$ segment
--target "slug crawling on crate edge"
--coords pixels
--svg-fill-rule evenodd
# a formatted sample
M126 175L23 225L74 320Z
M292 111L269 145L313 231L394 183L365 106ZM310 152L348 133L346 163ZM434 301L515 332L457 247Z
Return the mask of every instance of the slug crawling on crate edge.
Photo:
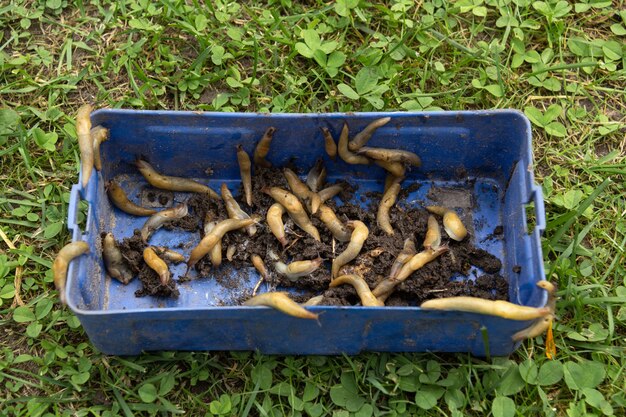
M81 157L82 179L82 186L86 188L94 168L94 146L91 134L91 125L90 115L93 109L90 104L84 104L78 109L76 117L76 122L75 126L78 142Z
M519 331L512 336L512 341L520 341L526 339L534 338L546 332L551 326L556 317L555 313L556 307L556 286L547 280L541 280L535 285L547 291L548 295L548 299L546 306L551 312L544 317L536 319L531 325L526 328Z
M338 144L338 153L340 157L344 161L349 164L364 164L366 165L370 163L369 159L367 157L359 155L349 150L348 144L349 130L347 123L344 123L340 136Z
M265 159L269 151L273 136L277 129L274 127L269 127L265 132L261 139L258 143L253 154L253 158L255 165L266 168L273 166L270 162Z
M101 143L109 139L109 130L99 124L98 126L91 128L90 133L92 140L93 144L94 162L94 168L99 172L102 168L102 163L100 151L100 147Z
M278 310L293 317L318 320L319 315L311 312L289 298L286 292L268 292L254 296L242 304L245 306L267 306Z
M240 143L236 148L237 150L237 158L240 170L240 175L242 183L244 189L245 199L248 206L252 206L253 202L252 189L252 181L251 162L249 156Z
M337 145L333 137L328 128L324 127L320 127L322 132L325 143L325 150L329 157L333 160L335 160L337 155Z
M54 282L55 286L58 290L61 303L67 304L65 292L67 277L67 272L70 262L75 258L89 251L89 243L82 241L72 242L65 245L58 253L53 263L52 267Z
M348 150L355 152L362 148L370 139L377 129L387 124L391 119L390 117L385 117L374 120L370 123L351 140L348 145Z
M451 297L428 300L423 303L420 307L427 310L459 311L475 313L496 316L508 319L522 321L535 319L544 317L551 314L550 308L546 307L539 308L523 306L506 301L498 300L488 300L483 298L462 296L460 297Z

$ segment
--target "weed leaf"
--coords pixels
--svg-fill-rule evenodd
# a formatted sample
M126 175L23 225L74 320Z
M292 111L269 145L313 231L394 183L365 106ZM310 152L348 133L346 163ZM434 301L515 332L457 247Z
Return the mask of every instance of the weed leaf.
M498 396L493 400L492 407L492 411L493 417L515 417L516 406L514 402L511 398L502 396Z

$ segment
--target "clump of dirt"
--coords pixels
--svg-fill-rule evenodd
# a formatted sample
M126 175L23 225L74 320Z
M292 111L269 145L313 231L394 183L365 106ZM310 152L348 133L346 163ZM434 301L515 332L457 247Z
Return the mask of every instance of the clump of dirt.
M177 298L179 294L175 280L171 279L165 287L161 283L158 274L147 265L143 259L143 251L148 245L144 244L139 230L135 230L133 236L124 239L120 242L116 241L117 246L120 248L123 258L134 274L138 275L143 287L134 293L138 297L149 295L156 296Z
M192 232L198 231L203 225L207 212L216 212L218 211L225 212L222 200L213 199L203 194L194 194L187 200L188 214L184 217L173 221L164 225L163 228L167 230L180 230Z
M140 231L136 229L131 237L125 238L120 242L116 241L117 246L120 248L123 257L132 271L137 275L141 269L144 263L143 258L143 252L147 245L143 243L141 236Z
M296 226L287 213L283 217L288 243L284 248L270 231L266 221L258 222L256 233L252 236L245 230L230 231L222 239L222 264L216 268L212 263L207 255L194 266L200 280L210 276L226 289L241 290L253 269L250 258L254 253L262 258L270 274L268 281L271 289L288 287L300 289L301 294L293 297L300 302L318 294L324 294L322 305L354 305L360 302L355 290L347 285L329 289L331 261L346 249L348 242L337 242L316 215L309 217L320 233L319 242ZM385 303L389 306L418 305L428 299L462 295L504 300L508 299L508 283L499 273L502 267L501 260L472 244L471 233L462 243L447 238L439 219L443 244L448 247L449 251L423 267L398 286ZM389 212L394 235L387 235L376 223L377 208L383 194L368 191L361 201L371 201L370 206L364 207L353 200L356 186L341 181L345 190L334 200L324 203L334 210L341 221L360 220L369 227L369 235L358 257L340 270L340 274L353 273L361 275L372 289L388 276L392 264L403 248L406 239L412 239L419 253L426 232L429 213L420 208L406 207L402 204L403 198L420 187L415 184L405 184L398 203ZM142 253L145 247L137 230L133 236L124 240L120 245L125 258L134 272L138 274L144 286L136 295L179 296L174 281L165 288L160 283L157 274L144 263ZM197 193L188 199L189 215L163 227L169 230L183 230L197 232L203 237L205 221L219 221L228 218L222 201L218 201ZM264 168L255 167L253 178L253 206L245 205L242 186L237 198L242 209L250 215L257 214L265 219L268 208L276 201L261 191L266 187L288 188L281 169L276 167ZM319 257L325 261L313 274L292 281L276 273L274 265L277 261L287 263L299 260L311 260ZM474 281L465 278L474 272L473 268L478 268L485 273ZM492 238L501 238L502 226L497 226ZM231 301L245 301L241 295Z
M144 263L139 273L139 278L143 287L135 292L136 297L142 297L148 295L162 297L178 298L180 294L175 281L172 279L165 286L161 284L158 274L146 264Z

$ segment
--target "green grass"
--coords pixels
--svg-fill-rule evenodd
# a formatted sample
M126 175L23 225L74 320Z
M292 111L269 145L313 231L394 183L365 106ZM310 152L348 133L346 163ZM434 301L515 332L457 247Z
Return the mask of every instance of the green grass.
M451 5L441 0L374 2L343 0L335 3L278 1L259 3L125 0L117 1L20 0L0 5L0 269L0 415L164 415L174 413L225 415L388 416L416 414L439 416L625 415L626 245L626 70L626 14L620 1L461 0ZM548 227L543 242L547 278L559 284L558 322L555 331L558 353L555 362L545 359L542 338L527 342L510 358L486 361L465 355L407 354L364 354L353 357L278 357L247 353L159 353L127 358L103 356L90 345L75 316L57 303L49 268L55 252L70 239L64 227L70 186L77 181L78 157L72 116L83 102L93 102L98 107L279 112L522 108L534 125L535 171L546 195ZM21 279L19 294L25 306L12 305L16 273Z

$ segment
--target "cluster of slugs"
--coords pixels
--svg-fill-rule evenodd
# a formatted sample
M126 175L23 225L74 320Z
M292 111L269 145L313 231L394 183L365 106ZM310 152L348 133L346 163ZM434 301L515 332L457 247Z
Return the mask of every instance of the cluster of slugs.
M407 239L385 278L372 289L358 273L342 273L344 267L357 258L369 234L368 226L358 220L343 222L326 202L342 191L340 184L323 188L327 171L319 159L303 182L295 172L287 168L282 170L290 190L268 186L261 190L276 202L267 210L265 224L283 247L289 245L282 217L287 214L299 229L319 241L320 233L310 220L315 215L338 242L348 242L344 251L336 255L332 261L329 287L348 285L354 286L363 306L383 306L396 287L425 265L449 251L443 244L438 218L450 240L463 241L469 232L454 210L438 206L425 207L430 213L426 235L419 253L413 240ZM166 262L187 262L187 273L207 255L214 267L222 263L222 238L228 233L242 228L252 237L263 224L261 216L244 211L224 183L219 194L209 187L191 179L162 175L146 161L139 159L134 164L147 182L156 188L173 191L200 193L214 199L223 199L229 219L219 221L206 217L204 224L204 236L188 257L163 247L147 246L143 253L144 262L158 274L161 285L166 286L172 279ZM322 128L325 150L333 160L338 156L349 164L377 164L388 172L384 192L377 211L376 221L381 230L390 235L394 234L389 212L396 202L407 167L421 167L420 156L405 150L366 147L374 132L392 119L385 117L374 121L351 139L348 125L344 124L337 143L328 129ZM549 293L548 306L541 308L527 307L504 301L494 301L471 297L452 297L426 301L420 306L425 309L463 311L497 316L514 320L533 320L533 325L513 335L515 341L540 335L551 326L555 311L555 287L546 280L537 284ZM141 229L141 239L146 244L157 229L188 214L187 204L159 211L137 205L129 199L118 183L110 181L105 185L109 199L119 209L132 215L149 217ZM262 281L270 275L261 256L252 255L250 259L261 276L250 299L243 303L248 306L263 305L272 307L292 316L316 320L319 316L303 307L320 304L322 296L315 297L301 305L295 302L284 292L256 293ZM76 128L80 148L84 187L88 183L92 168L100 169L99 144L108 137L108 130L98 125L92 129L90 119L91 106L85 105L78 110ZM252 160L240 144L236 150L246 206L253 206L252 181L252 166L271 168L271 163L266 159L276 128L270 126L257 144ZM109 275L127 285L134 275L127 266L112 234L103 237L103 259ZM64 303L66 270L71 259L88 251L87 242L73 242L60 251L53 265L55 283ZM272 265L275 272L294 281L317 270L324 261L319 258L311 260L299 260L286 264L277 260Z

